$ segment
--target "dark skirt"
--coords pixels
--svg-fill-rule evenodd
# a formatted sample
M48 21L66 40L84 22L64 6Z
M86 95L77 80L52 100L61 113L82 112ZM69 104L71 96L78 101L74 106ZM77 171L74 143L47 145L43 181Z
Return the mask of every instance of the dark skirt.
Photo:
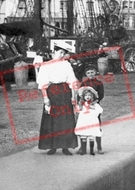
M52 84L48 87L47 92L49 100L50 98L51 107L50 114L46 114L45 110L43 105L43 110L40 129L39 146L38 144L39 149L44 149L44 150L48 149L57 148L55 149L62 148L74 148L78 146L77 143L77 138L75 134L74 133L75 124L75 120L72 103L71 102L71 90L68 85L67 83L61 83L57 84Z

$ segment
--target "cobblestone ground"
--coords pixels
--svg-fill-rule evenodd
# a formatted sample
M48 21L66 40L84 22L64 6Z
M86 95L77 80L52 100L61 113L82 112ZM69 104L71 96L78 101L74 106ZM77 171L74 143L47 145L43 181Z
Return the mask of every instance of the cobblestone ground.
M3 94L2 88L0 88L0 156L6 156L13 153L29 148L38 144L38 139L40 123L42 111L42 102L43 102L41 94L37 89L31 86L24 89L18 89L14 87L11 91L7 92L7 94ZM104 83L105 91L105 95L104 99L101 103L102 108L103 106L104 112L102 115L102 121L109 121L114 119L117 117L123 116L130 113L134 111L135 103L134 105L135 97L135 87L134 83L135 79L135 73L130 73L126 75L120 74L114 75L114 81L109 80L104 77L100 78Z

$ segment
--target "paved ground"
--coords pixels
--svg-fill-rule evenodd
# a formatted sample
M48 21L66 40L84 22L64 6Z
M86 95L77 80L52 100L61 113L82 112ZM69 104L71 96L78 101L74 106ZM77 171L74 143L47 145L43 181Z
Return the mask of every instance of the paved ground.
M88 155L80 156L75 153L77 149L73 150L74 156L66 156L62 154L60 149L55 155L48 156L45 151L38 150L37 145L38 141L34 141L34 148L26 149L29 143L27 143L24 151L13 154L10 151L8 156L0 158L0 189L5 190L64 190L77 190L88 189L89 184L97 180L102 176L106 175L116 168L129 161L135 154L134 148L135 144L135 140L134 136L135 132L135 122L133 114L135 106L134 102L135 98L135 89L134 82L135 74L133 73L127 76L117 75L112 83L105 83L105 98L102 104L104 109L104 113L102 117L102 121L105 122L103 127L103 146L105 153L104 155L98 155L96 151L95 157ZM26 101L18 104L16 87L12 85L13 91L8 94L14 118L18 120L15 121L17 133L20 138L26 137L31 137L38 134L39 127L42 108L42 99ZM2 137L0 143L1 145L6 144L6 137L12 138L10 128L9 119L6 113L5 105L1 105L0 115L2 126L7 127L5 130L1 128ZM1 104L4 100L1 95ZM15 142L7 141L13 144ZM108 125L106 121L110 121ZM8 142L6 146L10 146ZM31 88L33 90L33 83ZM30 86L26 88L30 89Z
M48 156L45 151L38 150L37 146L31 149L20 152L0 159L0 180L1 178L0 187L1 190L43 190L72 190L87 189L88 184L93 182L101 176L108 174L105 172L110 172L115 167L119 166L135 154L134 148L135 144L135 140L134 136L135 132L135 122L134 118L130 117L132 114L116 119L115 123L107 124L103 126L104 134L103 141L103 145L105 153L104 155L100 155L96 153L96 155L92 156L88 154L84 156L77 155L74 149L74 156L66 156L62 154L60 150L54 155Z

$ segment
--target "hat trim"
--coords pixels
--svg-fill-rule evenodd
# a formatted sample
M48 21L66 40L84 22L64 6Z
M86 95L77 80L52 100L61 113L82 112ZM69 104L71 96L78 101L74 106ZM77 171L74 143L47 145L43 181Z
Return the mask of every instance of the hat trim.
M54 43L54 47L57 47L61 49L65 50L69 52L74 52L71 50L73 49L67 46L72 46L65 42L63 43L59 44L61 43ZM66 46L68 47L63 47Z

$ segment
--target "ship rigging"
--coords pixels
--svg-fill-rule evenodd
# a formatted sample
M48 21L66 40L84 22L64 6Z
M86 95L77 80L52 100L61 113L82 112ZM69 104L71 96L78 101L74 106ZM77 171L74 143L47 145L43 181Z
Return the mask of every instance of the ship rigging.
M58 16L55 12L56 4L53 0L54 5L53 16L51 10L51 0L46 1L44 0L19 0L16 9L15 14L11 17L9 17L9 22L7 23L0 24L0 33L6 35L7 39L11 41L12 40L18 43L25 40L26 48L22 47L22 53L29 49L36 51L41 48L45 51L49 51L51 45L50 41L58 39L63 40L74 40L76 47L76 52L89 51L97 48L106 40L109 46L119 45L125 48L124 51L130 48L131 44L128 37L125 29L122 25L122 0L119 4L116 0L109 1L113 3L113 11L109 6L108 2L105 0L96 0L95 2L91 0L87 0L85 7L83 0L78 0L60 1L61 19L55 18ZM132 50L128 52L127 58L129 61L131 54L134 55L134 44L132 44ZM32 48L28 46L28 41L34 38L34 44ZM22 11L21 16L22 17L18 17L20 9ZM54 32L54 36L51 36L52 31ZM44 40L44 48L43 45L42 40ZM47 11L48 14L43 14ZM66 6L66 13L65 10L65 4Z

